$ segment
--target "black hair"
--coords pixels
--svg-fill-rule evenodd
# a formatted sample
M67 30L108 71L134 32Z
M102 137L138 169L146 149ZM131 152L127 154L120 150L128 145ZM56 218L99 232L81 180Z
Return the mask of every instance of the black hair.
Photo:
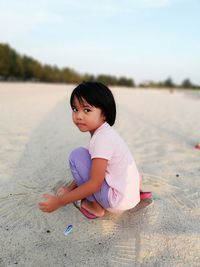
M75 106L74 105L74 98L76 97L80 103L83 103L83 100L88 101L86 102L92 106L93 106L101 109L103 114L105 117L107 122L110 126L114 125L116 117L116 106L113 94L109 88L103 84L99 82L91 82L87 81L89 82L83 82L76 87L73 91L71 95L70 102L71 107Z

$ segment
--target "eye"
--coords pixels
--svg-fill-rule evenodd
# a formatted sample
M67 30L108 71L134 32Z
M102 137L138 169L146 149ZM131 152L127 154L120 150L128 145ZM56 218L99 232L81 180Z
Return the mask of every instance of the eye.
M75 112L77 112L77 108L76 107L72 107L72 111Z
M90 112L91 110L87 108L85 108L84 111L86 113Z

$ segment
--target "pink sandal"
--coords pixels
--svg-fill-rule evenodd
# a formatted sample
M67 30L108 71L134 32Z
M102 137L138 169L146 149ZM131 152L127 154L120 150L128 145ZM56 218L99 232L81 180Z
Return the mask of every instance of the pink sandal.
M81 206L81 200L75 202L73 202L74 206L87 218L90 219L94 219L99 218L97 216L91 213L82 207Z
M200 143L196 144L195 148L198 149L200 149Z
M142 200L147 199L151 199L152 197L152 192L144 192L140 191L140 199Z

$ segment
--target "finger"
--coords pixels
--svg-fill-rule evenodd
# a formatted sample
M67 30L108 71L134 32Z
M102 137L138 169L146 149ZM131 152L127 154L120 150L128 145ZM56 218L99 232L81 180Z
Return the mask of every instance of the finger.
M42 212L46 212L48 211L44 208L40 208L40 209Z
M39 209L43 211L44 212L48 212L49 208L45 205L41 205L40 207L39 205Z
M44 212L48 212L49 213L50 212L49 209L45 208L40 209Z
M45 202L41 202L37 205L39 205L39 207L47 207L48 204Z

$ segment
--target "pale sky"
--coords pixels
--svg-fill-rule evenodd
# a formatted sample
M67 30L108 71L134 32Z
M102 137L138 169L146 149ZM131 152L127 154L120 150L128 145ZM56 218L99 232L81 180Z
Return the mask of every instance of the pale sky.
M81 73L100 74L107 74L119 76L123 75L132 78L137 83L147 80L162 81L171 76L174 82L179 83L186 78L190 78L192 82L200 85L200 0L75 0L37 0L33 1L23 0L0 0L0 42L7 43L21 54L25 54L38 60L42 63L72 68Z

